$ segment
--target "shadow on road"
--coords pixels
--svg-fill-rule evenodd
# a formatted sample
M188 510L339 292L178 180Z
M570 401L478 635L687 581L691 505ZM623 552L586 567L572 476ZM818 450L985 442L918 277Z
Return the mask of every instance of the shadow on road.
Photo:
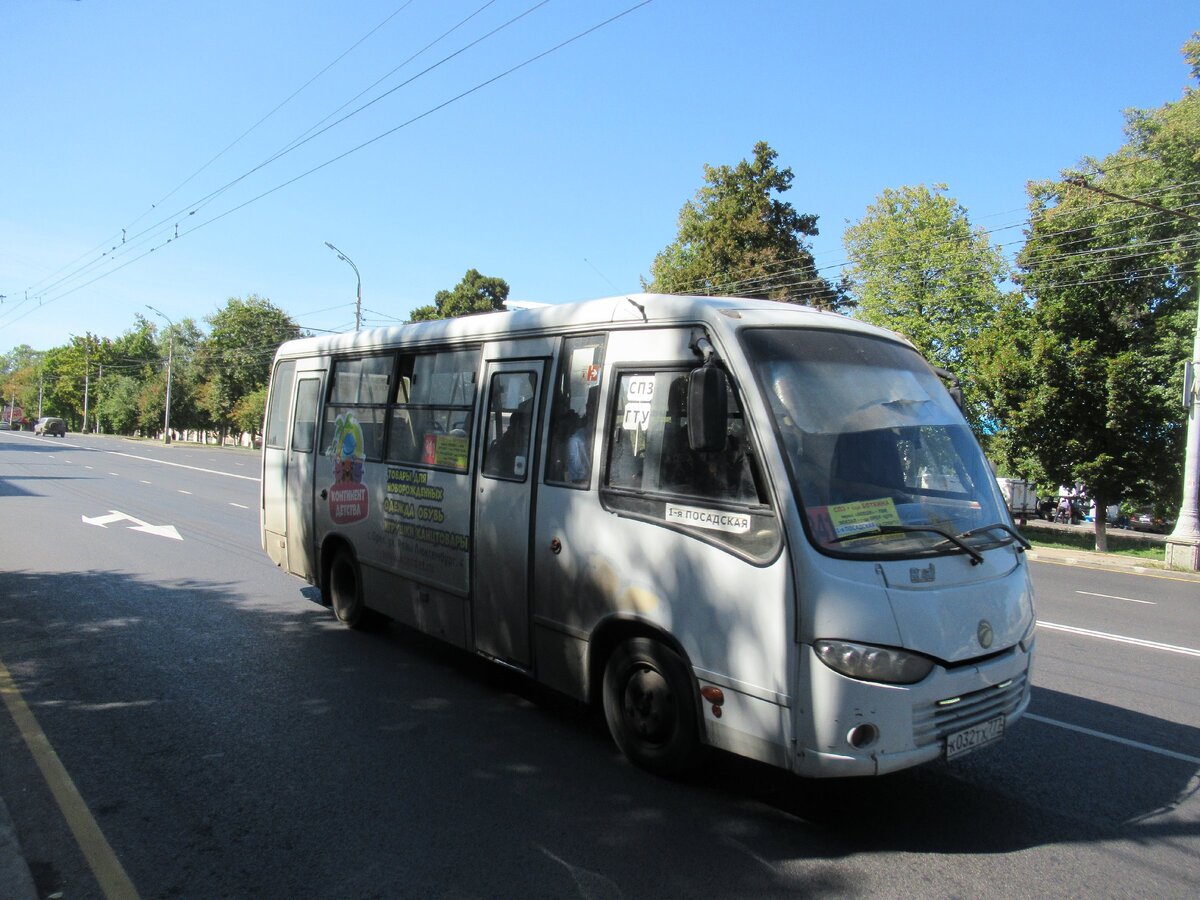
M954 762L870 780L808 781L725 755L713 755L700 778L681 784L648 776L623 762L595 712L481 660L394 625L369 635L344 630L300 583L281 576L279 597L250 597L221 579L163 584L117 573L72 572L53 577L10 571L0 576L0 656L144 896L652 896L845 895L868 887L855 856L883 851L934 854L998 854L1053 844L1200 836L1200 826L1170 814L1196 787L1196 766L1030 722L1015 726L1004 744ZM1129 736L1166 735L1186 754L1200 746L1198 730L1048 691L1035 693L1034 711ZM35 796L6 796L30 765L11 762L23 749L8 721L0 723L0 782L39 877L42 895L61 889L53 861L40 857Z

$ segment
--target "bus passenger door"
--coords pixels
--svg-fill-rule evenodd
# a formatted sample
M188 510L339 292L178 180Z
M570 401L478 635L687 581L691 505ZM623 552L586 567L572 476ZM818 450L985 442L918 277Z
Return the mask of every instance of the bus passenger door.
M543 360L489 361L485 371L484 413L473 529L473 617L476 650L526 668L531 662L529 624L529 562L531 514L535 481L533 436L539 430Z
M269 402L264 432L261 501L262 546L273 562L287 570L287 530L286 525L288 429L291 413L296 362L291 360L279 362L272 375Z
M313 507L314 469L318 408L322 372L300 372L297 377L290 447L288 457L286 490L287 570L312 582L316 580Z

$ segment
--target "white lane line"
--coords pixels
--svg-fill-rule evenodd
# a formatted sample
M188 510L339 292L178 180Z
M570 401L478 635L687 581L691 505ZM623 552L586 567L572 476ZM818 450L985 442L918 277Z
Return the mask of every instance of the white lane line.
M1200 657L1200 649L1196 649L1112 634L1086 629L1046 622L1039 620L1037 624L1039 628L1043 628L1123 643L1190 656Z
M1078 590L1074 592L1081 595L1131 602L1148 605L1156 605L1156 602L1105 594L1086 591L1080 591Z
M244 480L259 482L260 478L231 473L173 462L135 455L117 451L101 450L103 452L143 461L147 461L180 468Z
M151 485L153 483L152 482L145 480L141 480L140 483L147 485Z
M113 455L201 472L239 479L259 482L261 478L232 473L174 462L117 451L69 443L63 443L62 447L70 447ZM91 465L84 468L92 469Z
M180 489L178 493L186 495L192 495L192 492Z
M111 476L116 477L120 477L119 473L111 472L107 473Z
M1200 765L1200 758L1135 741L1102 732L1044 717L1030 713L1026 713L1025 718L1035 721L1142 750L1171 758L1195 765Z
M245 510L250 508L249 507L235 502L230 502L229 505L241 509Z

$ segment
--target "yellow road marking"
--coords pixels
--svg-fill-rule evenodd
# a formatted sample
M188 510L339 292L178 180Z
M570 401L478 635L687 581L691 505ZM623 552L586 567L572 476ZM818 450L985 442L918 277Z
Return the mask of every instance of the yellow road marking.
M102 891L108 900L138 900L139 895L59 758L12 679L5 665L0 660L0 693L11 716L43 776Z

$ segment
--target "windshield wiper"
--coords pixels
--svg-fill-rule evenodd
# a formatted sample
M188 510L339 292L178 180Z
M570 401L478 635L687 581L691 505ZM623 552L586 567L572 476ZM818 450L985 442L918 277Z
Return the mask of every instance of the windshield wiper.
M970 556L972 565L977 565L984 562L983 556L960 539L941 529L931 526L909 525L879 525L869 532L835 538L830 544L880 534L927 533L932 533L942 537L945 541L954 545Z
M1011 536L1018 544L1022 550L1029 550L1032 546L1030 542L1022 535L1012 527L1002 522L995 523L969 530L960 534L959 538L965 540L982 533L996 530L1000 530Z

